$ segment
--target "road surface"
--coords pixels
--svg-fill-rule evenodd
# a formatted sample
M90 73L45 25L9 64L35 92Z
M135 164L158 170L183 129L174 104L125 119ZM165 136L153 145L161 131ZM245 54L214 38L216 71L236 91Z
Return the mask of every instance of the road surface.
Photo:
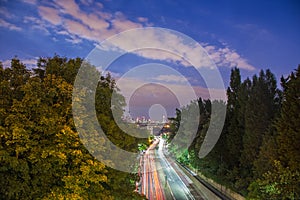
M171 159L165 156L163 152L164 140L156 140L148 149L141 158L140 163L139 173L140 177L140 181L138 191L146 196L150 200L163 200L167 199L184 200L219 199L217 196L199 182L193 175L189 174L186 170L179 166ZM154 149L158 146L158 150Z
M142 176L141 178L142 182L141 189L141 193L145 195L150 200L165 200L165 197L163 189L160 181L158 175L158 170L156 169L155 158L155 153L154 149L158 143L159 141L157 140L149 147L142 158L142 166L140 166L142 170Z
M173 199L184 200L193 200L195 199L193 195L191 193L186 184L190 184L193 182L187 177L184 177L184 174L181 174L185 180L182 179L179 175L175 170L173 165L171 165L169 161L168 161L163 153L163 150L164 140L160 140L159 144L158 153L158 159L162 168L163 173L166 178L166 183L164 183L168 185L172 195ZM180 169L176 169L177 171ZM186 183L185 185L184 180Z

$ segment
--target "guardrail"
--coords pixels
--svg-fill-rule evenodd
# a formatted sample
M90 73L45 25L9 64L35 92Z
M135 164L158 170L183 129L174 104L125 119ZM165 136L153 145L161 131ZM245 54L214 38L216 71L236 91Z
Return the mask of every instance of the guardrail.
M181 166L196 179L203 185L213 193L217 196L223 200L230 200L232 199L228 197L224 194L218 190L210 184L208 183L197 174L195 173L186 166L178 161L176 160L177 163Z

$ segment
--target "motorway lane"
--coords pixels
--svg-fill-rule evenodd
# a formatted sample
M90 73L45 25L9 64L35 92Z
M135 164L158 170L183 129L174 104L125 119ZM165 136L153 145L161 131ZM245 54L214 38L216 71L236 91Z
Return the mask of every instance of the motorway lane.
M154 149L158 143L158 140L151 145L150 146L142 158L143 160L143 165L139 167L143 168L142 169L142 180L141 193L145 195L150 200L165 200L165 196L158 175L155 163Z
M148 199L153 200L159 199L160 200L168 199L185 200L189 200L198 199L196 200L221 199L218 196L203 185L192 175L185 171L182 167L171 161L168 161L171 159L166 157L163 152L164 140L160 140L155 142L150 146L146 152L141 158L140 163L139 174L141 178L141 182L140 193L145 195ZM154 150L157 145L159 145L158 151Z
M164 140L160 140L159 144L158 155L158 159L162 168L163 171L167 179L167 184L169 185L173 198L173 199L184 200L191 200L195 199L185 184L176 172L169 162L165 157L162 150L163 150Z

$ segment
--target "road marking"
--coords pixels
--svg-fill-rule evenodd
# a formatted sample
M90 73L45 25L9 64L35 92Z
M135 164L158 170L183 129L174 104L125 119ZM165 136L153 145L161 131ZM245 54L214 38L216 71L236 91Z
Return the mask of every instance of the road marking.
M194 198L185 184L174 169L170 164L168 160L165 157L162 151L163 146L163 142L165 141L160 140L159 145L158 153L161 158L161 160L163 160L166 165L168 165L169 170L166 170L170 172L169 177L171 175L170 171L172 171L172 174L176 176L179 181L180 181L182 186L181 189L184 190L185 195L188 199L192 199L194 200Z

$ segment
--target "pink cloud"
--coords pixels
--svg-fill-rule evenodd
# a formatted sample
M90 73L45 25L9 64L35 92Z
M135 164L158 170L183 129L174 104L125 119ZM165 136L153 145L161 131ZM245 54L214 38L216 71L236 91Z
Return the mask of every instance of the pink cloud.
M98 9L96 13L86 13L81 10L77 3L73 0L68 0L64 1L57 1L54 7L58 7L57 11L51 7L42 6L38 7L41 17L54 25L57 25L62 22L61 28L65 29L57 31L58 34L63 31L67 32L70 35L75 35L82 38L94 41L99 42L106 38L123 31L129 29L143 27L142 23L136 23L127 19L121 12L118 12L113 15L109 13L102 11L103 6L101 3L95 4L95 9ZM94 2L84 0L82 3L91 5Z
M113 20L112 19L112 23L113 29L114 29L118 32L121 32L126 30L135 28L139 28L143 27L142 25L131 21L123 18L122 16L121 18L117 18Z
M24 3L33 4L31 5L36 5L37 1L35 0L23 0Z
M62 20L61 19L57 10L53 8L50 7L40 6L39 5L38 10L40 15L46 20L55 25L56 25L60 24Z
M67 14L71 15L74 18L80 21L91 29L97 30L104 29L108 28L109 24L109 23L95 14L88 14L81 12L79 7L78 6L75 1L71 0L67 0L69 1L59 1L57 2L60 7L62 8L64 13Z
M156 80L166 82L170 82L185 83L187 81L185 77L176 75L160 75L155 78L153 79Z
M144 17L139 17L137 18L139 22L148 22L148 19Z
M14 15L5 8L4 7L0 7L0 15L2 15L6 18L12 18L16 16Z
M2 27L6 28L10 30L19 31L23 30L19 27L6 21L2 19L0 19L0 27Z
M93 6L98 9L97 12L88 13L84 12L74 0L68 0L64 1L56 1L56 5L51 5L56 8L42 6L38 7L40 15L54 26L61 25L59 29L54 29L59 35L62 31L67 32L69 36L74 39L69 39L70 42L75 43L82 42L78 39L86 39L98 43L114 35L127 30L137 28L142 28L148 24L148 19L143 17L137 17L137 22L128 19L123 13L119 12L113 13L113 14L103 11L103 4L97 5L88 0L82 0L83 4ZM197 46L186 44L177 36L173 34L161 34L154 31L152 33L150 30L125 38L120 38L116 44L121 50L135 49L138 44L136 39L139 38L139 42L142 42L146 46L160 46L173 48L171 53L154 50L146 50L133 52L140 56L153 59L162 60L179 64L186 66L192 66L188 62L192 61L196 68L205 67L212 67L211 61L207 57L206 52L218 67L238 67L242 69L251 70L256 69L249 62L234 50L226 46L223 48L205 44L204 46L205 52L201 46Z
M66 28L68 32L82 37L85 38L90 39L94 39L94 38L87 26L79 22L72 20L65 20L64 23Z

